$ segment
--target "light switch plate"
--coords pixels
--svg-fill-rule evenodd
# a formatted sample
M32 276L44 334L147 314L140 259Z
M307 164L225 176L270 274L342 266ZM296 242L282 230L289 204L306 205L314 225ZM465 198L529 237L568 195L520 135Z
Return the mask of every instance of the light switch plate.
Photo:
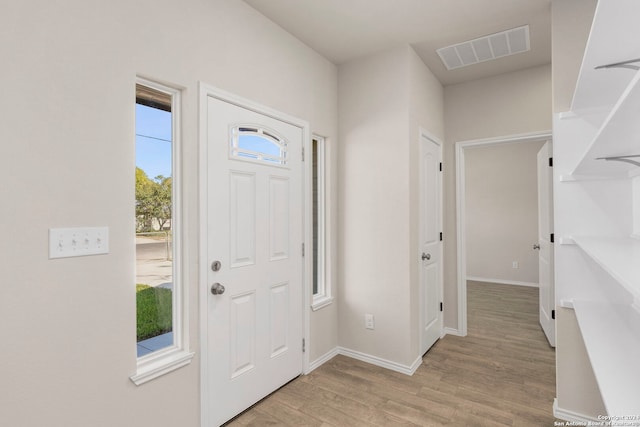
M374 315L372 314L365 314L365 328L367 329L371 329L371 330L375 329Z
M108 227L81 227L79 228L55 228L49 229L49 259L105 254L109 253L109 244Z

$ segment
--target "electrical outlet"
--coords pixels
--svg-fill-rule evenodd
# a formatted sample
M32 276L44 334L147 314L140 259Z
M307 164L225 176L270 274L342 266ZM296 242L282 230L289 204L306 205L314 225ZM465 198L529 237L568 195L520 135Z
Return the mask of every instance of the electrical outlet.
M375 317L371 314L365 314L365 328L367 329L371 329L371 330L375 329L374 318Z
M519 262L517 261L513 261L512 264L512 268L514 269L518 269L519 267Z
M80 228L63 228L49 229L49 259L57 258L74 257L109 253L108 227L84 227Z

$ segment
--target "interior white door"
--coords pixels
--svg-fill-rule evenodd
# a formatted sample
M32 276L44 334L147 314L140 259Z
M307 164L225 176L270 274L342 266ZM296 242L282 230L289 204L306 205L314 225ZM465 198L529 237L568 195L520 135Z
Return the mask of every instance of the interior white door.
M420 340L422 355L442 336L442 251L441 232L442 192L441 169L441 145L436 141L423 133L420 135L420 187L420 255L421 259L420 278L420 329L421 333Z
M555 315L554 269L553 264L554 250L551 238L553 231L553 174L550 160L552 156L551 142L547 141L537 155L538 207L538 243L533 247L539 249L539 305L540 323L548 340L550 345L555 347Z
M303 366L303 265L302 254L303 232L303 178L302 157L303 129L299 127L231 103L209 96L207 102L208 185L207 192L207 259L202 267L208 270L207 333L207 377L202 380L207 382L207 426L216 426L228 420L300 374Z

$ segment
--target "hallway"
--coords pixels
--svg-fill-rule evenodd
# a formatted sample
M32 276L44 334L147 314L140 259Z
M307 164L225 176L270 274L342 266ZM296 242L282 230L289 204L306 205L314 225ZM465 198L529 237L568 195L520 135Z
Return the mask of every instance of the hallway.
M442 425L507 426L552 426L555 420L552 414L552 406L555 393L555 352L548 344L538 322L538 288L481 283L469 281L468 286L468 336L463 338L449 335L437 342L423 359L423 365L411 377L342 356L337 356L307 376L299 377L228 424L232 426L254 425L317 426L380 426L403 425L438 426Z

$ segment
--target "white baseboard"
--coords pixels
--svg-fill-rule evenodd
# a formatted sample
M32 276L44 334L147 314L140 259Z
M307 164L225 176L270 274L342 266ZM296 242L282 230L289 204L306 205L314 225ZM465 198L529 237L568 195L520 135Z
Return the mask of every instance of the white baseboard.
M457 329L446 327L443 329L443 333L441 337L441 338L445 336L446 335L451 335L458 336L462 337L467 335L464 335Z
M578 423L581 425L602 425L596 423L602 423L603 421L593 417L560 408L558 406L557 399L554 399L553 408L553 415L557 418L567 421ZM593 423L595 424L588 424Z
M473 281L493 283L511 285L531 287L539 287L538 283L518 281L505 280L497 279L484 278L472 276L467 276L466 280L471 280Z
M411 376L419 367L422 363L422 357L418 356L411 366L405 365L356 351L341 347L338 347L338 353L342 355L356 359L370 364L388 369Z
M339 351L337 347L336 347L318 358L309 364L309 367L305 374L309 374L310 373L314 370L334 357L339 354Z

